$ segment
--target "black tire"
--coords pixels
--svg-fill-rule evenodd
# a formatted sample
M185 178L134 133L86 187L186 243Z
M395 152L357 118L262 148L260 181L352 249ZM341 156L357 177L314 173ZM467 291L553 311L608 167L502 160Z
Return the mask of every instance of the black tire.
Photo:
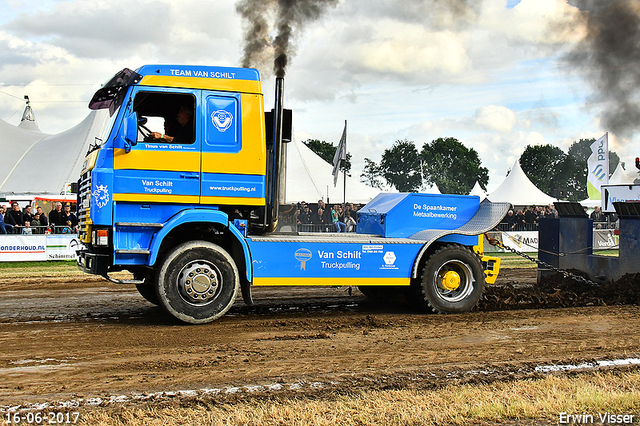
M447 245L435 251L427 260L423 270L422 276L419 282L414 283L413 292L414 301L421 308L426 310L430 308L437 313L461 313L468 312L474 308L479 301L484 290L485 280L484 271L479 257L467 247L456 245Z
M191 241L180 245L171 250L165 258L158 275L157 293L160 304L166 311L176 318L186 323L199 324L210 322L224 315L234 302L239 289L239 275L235 263L229 254L222 248L212 243L204 241Z

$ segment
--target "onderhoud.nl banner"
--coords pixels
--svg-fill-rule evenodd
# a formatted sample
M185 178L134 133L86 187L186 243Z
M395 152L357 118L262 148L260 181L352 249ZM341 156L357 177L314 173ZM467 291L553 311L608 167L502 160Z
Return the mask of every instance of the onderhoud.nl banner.
M76 251L80 245L76 234L61 234L59 235L4 235L0 236L0 261L36 261L59 260L76 260Z

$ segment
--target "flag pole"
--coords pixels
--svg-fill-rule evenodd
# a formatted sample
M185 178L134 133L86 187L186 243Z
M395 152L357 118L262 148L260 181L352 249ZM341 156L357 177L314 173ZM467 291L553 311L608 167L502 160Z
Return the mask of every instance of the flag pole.
M346 166L343 171L343 178L344 180L343 185L344 183L343 192L343 207L345 203L346 205L346 181L347 175ZM344 131L345 135L344 146L344 154L345 164L346 162L346 155L347 151L346 142L347 120L346 119L345 122L345 126Z

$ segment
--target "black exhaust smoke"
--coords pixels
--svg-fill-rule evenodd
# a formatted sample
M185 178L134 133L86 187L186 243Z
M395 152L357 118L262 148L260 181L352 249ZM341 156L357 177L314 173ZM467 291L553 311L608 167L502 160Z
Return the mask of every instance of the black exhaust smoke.
M269 57L273 62L273 73L280 78L285 76L286 67L293 50L291 43L294 36L303 30L304 25L319 18L326 9L337 4L339 0L241 0L236 5L237 12L244 18L247 23L244 36L245 44L241 67L263 68L270 62ZM272 31L276 35L271 38Z
M603 118L604 127L621 136L630 136L637 131L640 120L640 54L640 0L571 0L570 2L581 10L587 32L586 36L567 57L574 69L585 72L589 82L595 91L591 98L592 102L606 102Z

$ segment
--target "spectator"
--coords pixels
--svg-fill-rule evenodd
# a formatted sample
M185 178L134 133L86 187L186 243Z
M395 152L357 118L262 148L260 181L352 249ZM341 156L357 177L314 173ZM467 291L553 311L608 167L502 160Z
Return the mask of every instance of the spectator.
M44 227L48 227L49 223L47 217L43 212L42 207L38 206L36 206L36 214L40 214L39 222L40 220L40 226ZM39 233L44 233L45 228L41 228ZM34 225L32 224L32 226L36 226Z
M7 227L11 225L5 225L4 218L4 212L5 206L0 206L0 234L4 235L9 233L12 227L8 229Z
M30 227L30 223L29 221L25 221L24 226L21 233L24 235L31 235L33 232L32 228Z
M319 206L312 216L312 223L315 224L322 225L320 224L325 224L324 219L324 210L320 207Z
M5 222L11 224L15 227L14 229L14 233L20 233L19 227L24 227L24 217L22 212L19 206L18 202L14 201L11 204L11 209L5 215ZM12 219L7 219L9 215Z
M57 201L54 205L54 209L49 214L49 224L51 228L53 233L61 233L64 226L66 226L66 217L62 209L62 203Z
M33 218L32 209L31 205L27 205L24 209L23 214L23 219L26 225L27 220L29 222L32 222Z
M591 213L590 218L595 222L602 222L603 220L603 215L599 206L596 206L593 212Z
M30 223L31 226L33 230L33 234L41 234L44 232L42 228L40 228L42 225L40 220L41 218L41 214L36 211L36 212L33 217L33 219Z
M515 230L518 223L517 218L514 214L513 210L509 210L507 214L503 219L501 223L502 225L501 229L509 231L513 231Z
M66 220L66 224L69 228L71 232L77 232L78 219L77 219L76 215L72 212L71 211L71 205L70 203L66 203L64 209L64 213Z
M357 227L357 224L355 220L351 217L351 213L347 212L345 215L345 219L346 231L349 232L355 232Z
M338 205L334 205L331 211L332 221L336 229L336 232L346 232L346 227L345 223L339 220L339 212Z
M332 222L331 209L326 206L323 200L318 200L318 207L323 209L323 217L322 219L324 224L331 224Z
M524 213L522 209L518 210L518 211L516 215L516 227L513 229L516 231L520 231L525 230L526 224L525 214Z
M525 218L525 222L527 226L527 230L533 230L537 222L538 218L536 211L536 206L532 205L531 205L524 214Z
M311 212L308 205L304 204L303 208L298 216L298 223L301 224L308 224L312 223Z

